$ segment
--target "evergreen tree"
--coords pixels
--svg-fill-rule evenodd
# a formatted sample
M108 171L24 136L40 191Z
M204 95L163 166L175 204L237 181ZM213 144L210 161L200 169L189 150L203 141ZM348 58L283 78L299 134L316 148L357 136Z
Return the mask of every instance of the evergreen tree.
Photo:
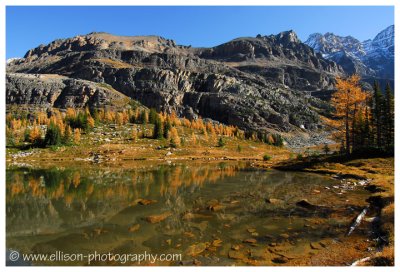
M155 124L157 120L158 114L154 108L151 108L149 114L149 123L151 124Z
M71 142L72 136L72 130L70 126L68 125L65 129L63 140L64 145L65 144L69 144Z
M154 125L153 138L156 139L162 139L163 137L163 124L161 119L159 115L156 113L155 119L154 121Z
M373 145L373 136L371 132L371 117L370 110L372 107L372 98L370 97L368 97L367 102L367 106L365 109L365 115L364 130L365 138L366 142L365 143L368 147Z
M62 136L60 128L54 123L52 121L47 129L44 142L46 146L60 145L62 140Z
M375 81L373 91L374 91L373 100L373 116L375 129L376 137L376 143L379 149L382 145L382 93L379 85L377 81Z
M172 126L171 122L169 118L167 118L167 119L164 123L163 134L164 138L168 138L169 132L172 127Z
M387 83L386 86L385 90L384 109L384 119L385 137L386 147L389 148L389 147L394 145L394 100L391 88L389 83Z
M143 110L140 115L140 120L142 124L146 125L148 122L148 114L146 110Z
M363 111L358 111L356 116L353 120L352 137L353 135L353 150L355 150L364 147L366 142L365 137L366 136L364 132L365 128L365 124L364 113Z

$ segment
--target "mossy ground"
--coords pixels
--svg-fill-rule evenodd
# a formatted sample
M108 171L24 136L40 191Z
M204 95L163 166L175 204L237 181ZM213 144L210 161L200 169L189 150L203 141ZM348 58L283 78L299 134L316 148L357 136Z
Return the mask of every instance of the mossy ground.
M131 134L132 127L127 126L111 127L104 125L82 135L80 144L47 148L39 148L29 149L32 153L27 156L21 157L12 157L19 152L22 148L7 148L7 157L8 161L36 162L67 161L80 161L90 159L95 153L102 157L103 161L112 162L117 162L135 160L194 160L198 159L203 160L263 160L263 156L267 155L271 156L270 165L289 158L290 152L286 149L273 146L261 142L217 135L213 140L210 135L205 135L198 131L182 127L179 128L179 135L182 143L176 148L171 147L169 139L152 139L152 125L135 125L135 128L145 135L133 141ZM218 146L218 140L221 136L223 138L224 146ZM193 133L195 137L195 141L193 141Z

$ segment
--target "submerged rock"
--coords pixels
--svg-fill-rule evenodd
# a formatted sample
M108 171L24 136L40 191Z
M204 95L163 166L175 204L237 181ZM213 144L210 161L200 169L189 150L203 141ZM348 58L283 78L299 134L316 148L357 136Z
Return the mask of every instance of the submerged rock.
M256 232L256 229L255 228L250 228L246 230L250 233L252 233Z
M164 213L157 215L155 215L149 216L145 218L147 222L152 223L158 223L165 220L167 218L173 214L170 212L164 212Z
M208 210L216 212L217 211L219 211L223 209L224 207L223 205L219 204L213 204L215 205L211 205L207 207Z
M257 243L257 240L252 238L248 238L250 239L246 239L242 242L245 243L253 244Z
M205 243L197 243L199 244L192 245L187 249L186 254L191 256L195 256L201 254L207 247Z
M155 200L143 199L141 199L137 201L138 204L143 205L147 205L155 203L157 203L157 201Z
M212 243L212 244L214 247L218 247L221 246L221 245L223 241L220 239L215 239Z
M311 210L314 210L323 208L323 207L311 204L311 203L307 201L309 200L304 199L302 200L297 202L296 205L303 208Z
M233 250L238 251L240 249L240 245L232 245L231 248Z
M140 224L135 224L131 226L128 228L129 233L130 232L135 232L139 230L140 228Z
M228 257L231 259L241 260L245 258L245 255L241 252L234 250L230 250L228 253Z
M273 204L275 205L283 203L283 200L272 198L268 198L264 200L266 201L265 202L269 204Z
M320 243L316 243L312 242L310 244L310 248L315 250L319 250L323 248L323 247Z
M280 234L279 236L284 239L288 239L290 236L289 235L284 233L285 234Z

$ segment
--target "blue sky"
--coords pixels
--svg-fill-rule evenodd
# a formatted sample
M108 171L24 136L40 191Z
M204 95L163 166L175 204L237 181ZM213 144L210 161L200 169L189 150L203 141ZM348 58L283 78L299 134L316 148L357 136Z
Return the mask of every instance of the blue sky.
M65 38L94 31L103 31L121 35L158 35L175 40L179 44L197 46L214 46L238 37L275 34L290 29L294 30L303 41L313 32L332 32L339 35L351 35L361 40L372 38L380 31L394 23L394 7L332 7L288 6L274 7L270 6L258 7L131 7L93 7L88 6L48 7L43 6L31 7L25 7L7 6L6 11L6 57L21 57L30 49L42 44L46 44L58 38Z

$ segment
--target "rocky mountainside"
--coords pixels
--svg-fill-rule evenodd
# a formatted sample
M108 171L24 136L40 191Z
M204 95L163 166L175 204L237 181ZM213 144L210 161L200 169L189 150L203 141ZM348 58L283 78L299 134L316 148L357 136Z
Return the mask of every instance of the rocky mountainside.
M276 35L239 38L212 48L193 48L189 46L177 45L174 41L156 36L126 37L102 33L96 33L65 39L56 40L47 45L42 45L27 52L24 58L9 61L7 65L7 104L27 104L60 107L69 107L98 106L103 103L111 103L123 100L127 97L139 101L146 106L155 108L160 111L176 111L179 115L194 118L200 116L229 124L233 124L247 130L288 131L299 129L317 129L320 125L318 112L327 105L315 96L326 94L334 88L334 77L344 74L342 68L335 63L325 59L311 48L301 42L293 31L286 31Z
M69 78L68 77L51 74L35 74L9 73L6 75L7 95L7 104L33 105L44 108L49 108L53 107L60 108L73 107L84 108L87 106L91 106L95 107L124 105L129 101L128 97L108 86L89 81Z
M350 36L344 37L339 36L332 33L327 33L323 35L319 33L311 34L305 43L311 47L317 52L319 52L327 59L332 60L342 66L344 70L347 74L357 73L361 75L368 81L372 81L373 79L394 81L394 25L391 25L376 35L374 39L362 42Z

